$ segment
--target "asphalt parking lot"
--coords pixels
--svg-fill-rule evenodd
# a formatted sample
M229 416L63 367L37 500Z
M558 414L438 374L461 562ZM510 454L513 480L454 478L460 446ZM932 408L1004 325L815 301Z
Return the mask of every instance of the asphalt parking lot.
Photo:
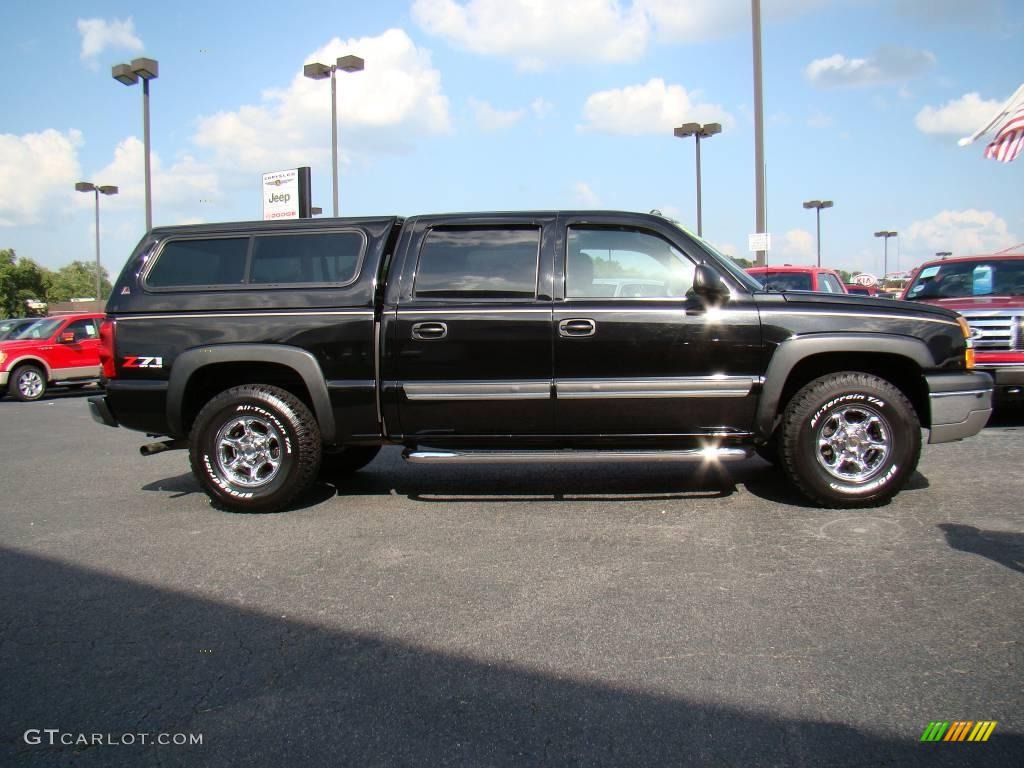
M887 507L849 513L808 508L759 458L704 474L689 466L408 467L391 448L339 490L325 483L293 510L273 515L237 515L213 509L190 476L185 452L139 457L142 434L99 427L89 419L83 394L59 394L37 403L0 402L0 548L0 765L551 765L1020 765L1024 751L1021 626L1024 618L1024 419L1010 416L967 442L927 447L911 487ZM998 721L986 743L919 743L923 730L933 721ZM201 734L202 744L143 745L138 734ZM94 733L109 737L102 743L80 743Z

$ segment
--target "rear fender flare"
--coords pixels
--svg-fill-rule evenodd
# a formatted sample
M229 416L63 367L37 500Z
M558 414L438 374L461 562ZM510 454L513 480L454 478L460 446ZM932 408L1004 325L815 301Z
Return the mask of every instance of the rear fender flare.
M167 396L167 421L173 434L185 435L182 411L184 397L190 378L207 365L226 363L272 363L289 367L301 377L310 395L314 413L317 419L324 442L332 443L336 435L336 426L325 379L316 358L309 352L300 348L284 345L252 344L234 344L221 346L204 346L185 351L174 360L169 377Z

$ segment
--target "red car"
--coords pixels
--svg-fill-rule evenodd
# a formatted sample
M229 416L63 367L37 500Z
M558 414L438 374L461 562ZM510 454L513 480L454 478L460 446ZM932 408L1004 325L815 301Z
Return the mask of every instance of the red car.
M43 396L49 386L60 385L80 386L98 380L100 372L99 349L99 325L105 315L92 313L42 318L15 333L12 337L0 342L0 394L5 390L15 398L24 401L37 400Z
M746 272L762 282L766 288L783 291L791 291L798 290L831 293L848 293L839 272L831 269L809 266L796 266L785 264L772 266L746 268Z
M1024 284L1024 254L1001 254L951 258L927 262L918 269L902 295L903 300L922 301L955 310L964 316L970 326L976 361L976 369L991 373L995 381L996 400L1003 403L1024 400Z

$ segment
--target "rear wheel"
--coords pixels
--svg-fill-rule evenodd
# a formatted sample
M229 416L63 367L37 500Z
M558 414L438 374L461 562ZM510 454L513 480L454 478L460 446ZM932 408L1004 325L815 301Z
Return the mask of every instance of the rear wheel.
M15 399L26 402L38 400L45 394L47 386L45 372L40 367L30 364L25 364L16 369L10 381L9 392Z
M920 424L912 405L896 387L879 377L858 372L843 372L824 376L809 383L798 392L786 407L781 428L780 463L797 488L812 501L828 507L849 508L878 505L886 502L903 487L916 468L921 448Z
M321 461L321 440L318 425L306 405L287 391L273 386L259 384L238 386L221 393L206 404L197 416L190 435L189 446L192 471L208 494L227 509L248 512L272 512L283 508L309 487L316 476Z

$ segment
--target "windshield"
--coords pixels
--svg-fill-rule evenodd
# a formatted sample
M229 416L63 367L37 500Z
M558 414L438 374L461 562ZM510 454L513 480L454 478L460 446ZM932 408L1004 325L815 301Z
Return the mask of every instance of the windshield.
M812 285L811 274L805 273L774 271L770 271L763 273L757 274L756 278L762 281L766 289L782 291L797 290L812 291Z
M1024 295L1024 259L1002 260L987 260L936 264L923 268L905 296L910 300L919 300L974 297L979 296L1007 296Z
M61 318L55 319L42 319L16 331L10 338L10 340L41 339L49 338L61 323Z

